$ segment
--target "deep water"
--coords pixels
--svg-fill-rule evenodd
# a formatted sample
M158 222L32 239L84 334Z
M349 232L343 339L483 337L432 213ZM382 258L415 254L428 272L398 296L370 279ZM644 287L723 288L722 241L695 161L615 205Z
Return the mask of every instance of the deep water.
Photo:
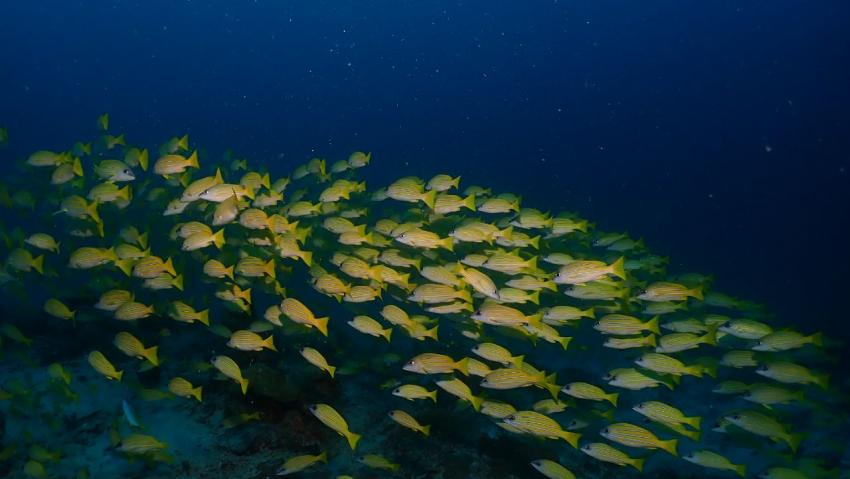
M363 176L371 188L403 176L461 175L464 182L522 195L524 203L548 211L574 211L607 231L625 231L670 260L671 273L699 272L714 276L716 290L763 304L778 323L806 331L824 330L832 344L834 386L847 388L847 300L850 289L850 133L850 2L763 2L493 1L123 2L6 2L0 10L0 128L8 128L9 144L0 147L0 170L6 175L35 148L63 149L92 135L96 116L108 111L115 132L126 132L132 144L153 145L186 132L207 158L219 158L228 150L278 177L315 156L339 159L356 150L371 151L375 162ZM274 449L318 452L320 443L338 439L302 412L309 399L297 391L308 387L320 397L362 404L382 400L380 364L362 364L349 376L355 386L342 393L324 375L295 376L251 405L268 413L267 421L222 432L209 426L251 409L232 405L232 383L212 383L209 401L198 407L160 408L155 401L133 404L150 426L170 425L175 446L198 463L184 465L184 477L242 477L232 470L249 455L254 478L281 463ZM564 450L548 443L519 443L509 436L469 437L465 430L488 422L456 424L457 411L430 413L423 407L422 420L444 428L446 443L425 443L382 422L384 440L402 450L422 452L410 466L428 478L430 460L444 459L460 477L472 477L470 470L499 477L531 477L526 463L544 451L556 455ZM41 348L43 362L70 361L93 401L72 407L81 419L108 409L120 418L120 389L93 374L81 355L115 334L83 325L72 344L52 343ZM109 446L102 435L111 425L100 416L90 427L97 452ZM589 475L610 473L572 449L566 454ZM205 344L179 344L175 351L196 351L199 362L209 359ZM341 350L371 348L375 342L350 335ZM561 370L594 378L604 369L563 365ZM659 461L653 473L671 478L676 463ZM228 443L228 457L209 457L222 441ZM291 350L278 365L302 359ZM700 477L698 468L687 468L681 477ZM7 302L0 310L13 315L17 305ZM695 389L685 400L699 402L701 392ZM152 385L160 372L140 377ZM6 384L17 375L4 366ZM77 466L92 457L69 460Z

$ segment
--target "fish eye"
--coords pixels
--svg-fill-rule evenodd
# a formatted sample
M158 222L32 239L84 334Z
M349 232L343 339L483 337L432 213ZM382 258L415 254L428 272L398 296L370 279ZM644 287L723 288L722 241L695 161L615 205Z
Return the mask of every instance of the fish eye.
M607 427L605 428L601 431L601 434L607 434L609 433L609 429Z
M741 418L740 414L736 414L732 416L732 419L735 420L740 420Z

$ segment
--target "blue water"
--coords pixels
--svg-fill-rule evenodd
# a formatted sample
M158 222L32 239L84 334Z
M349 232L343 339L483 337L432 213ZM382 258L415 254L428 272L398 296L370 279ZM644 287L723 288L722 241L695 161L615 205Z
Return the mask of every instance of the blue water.
M125 132L133 145L154 145L186 132L203 153L217 158L227 149L280 177L315 155L340 160L354 150L373 151L373 163L364 175L372 189L406 175L460 174L465 182L521 194L525 204L551 211L573 210L606 231L623 231L645 240L651 251L672 258L671 273L696 272L714 275L716 290L765 304L782 324L850 341L846 317L850 280L850 88L850 3L781 0L753 2L509 2L390 1L222 2L119 1L111 2L7 2L0 9L0 126L9 129L10 143L0 151L4 158L21 159L38 148L65 149L76 141L92 138L97 115L109 112L112 133Z
M43 145L63 146L80 138L100 112L110 112L116 126L142 144L185 132L212 152L228 148L282 173L312 155L339 157L356 148L374 151L384 179L408 173L426 175L444 171L464 175L469 181L515 192L554 211L570 209L596 220L601 228L626 230L688 270L714 273L721 289L765 303L789 322L804 321L831 328L846 309L850 256L846 243L850 213L848 112L850 108L850 3L785 1L768 2L578 2L245 2L17 2L7 4L0 19L0 51L4 66L0 81L0 116L20 154Z

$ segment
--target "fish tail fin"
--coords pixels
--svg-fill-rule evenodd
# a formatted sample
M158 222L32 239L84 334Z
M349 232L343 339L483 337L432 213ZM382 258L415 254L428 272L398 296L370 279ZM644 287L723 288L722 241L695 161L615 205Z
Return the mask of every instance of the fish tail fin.
M326 337L328 336L328 329L329 317L322 317L315 320L316 324L316 328Z
M221 184L224 182L221 171L220 167L216 168L216 172L214 178L214 184Z
M299 257L308 267L312 266L312 263L313 253L309 251L301 251L299 255Z
M645 459L641 458L639 459L634 459L631 461L631 465L636 468L639 472L642 472L644 467Z
M662 441L660 443L661 448L668 452L674 456L678 456L677 449L678 439L670 439L672 440Z
M224 228L223 228L213 234L213 243L217 249L221 250L225 244L226 241L224 235Z
M456 369L461 372L464 376L469 376L468 363L468 358L464 357L464 358L460 360L455 363L455 369Z
M611 403L612 405L616 407L619 395L619 393L611 393L613 394L608 394L605 399Z
M829 375L825 373L821 373L819 374L815 374L814 377L814 382L819 386L824 389L828 389L828 387Z
M115 375L117 380L120 382L122 377L123 377L123 370L119 371L116 371L116 373Z
M686 368L686 373L698 378L702 378L707 369L701 365L694 365Z
M388 342L390 342L393 329L391 328L388 328L381 330L380 335L385 338Z
M468 303L471 303L472 301L471 293L467 290L462 290L458 292L458 299L460 299Z
M513 230L513 226L509 226L499 232L498 235L500 237L509 240L512 238Z
M541 291L537 290L528 295L528 299L531 303L539 306L540 302L539 295L540 297L540 292Z
M822 347L823 344L822 333L820 332L813 334L808 337L809 342L814 345L820 347Z
M332 378L334 378L337 367L328 365L327 370L327 371L331 377Z
M476 211L476 208L475 195L473 194L468 195L463 201L463 206L472 211Z
M788 438L787 442L792 453L796 453L797 450L804 437L802 434L791 434Z
M124 200L128 202L132 200L132 191L130 186L129 184L122 188L117 192L117 197Z
M74 158L74 160L72 166L72 172L77 176L82 177L83 175L82 164L81 166L80 158Z
M246 395L249 382L249 380L245 378L240 378L239 382L243 395Z
M550 280L548 280L543 283L543 287L550 290L554 292L557 292L557 285L554 281Z
M537 268L538 260L538 256L534 256L528 260L526 264L526 268L529 270L536 270Z
M426 205L429 209L433 210L434 208L436 197L436 190L431 190L422 195L421 199Z
M326 463L328 462L328 458L327 453L326 451L322 451L317 457L317 461L321 462Z
M128 259L123 260L114 261L114 265L126 275L131 276L133 264L132 260Z
M689 417L691 418L687 418L687 423L695 429L700 431L701 425L701 417Z
M565 351L567 349L569 344L572 339L572 337L558 337L556 340L562 347Z
M435 404L437 401L437 390L430 391L432 392L427 393L427 395Z
M265 271L268 276L273 280L276 279L276 275L275 262L274 258L271 258L265 265Z
M453 238L449 236L445 238L440 241L440 246L447 250L451 252L453 251Z
M610 265L609 272L620 279L625 280L626 276L624 265L624 260L625 260L623 256L620 256L615 262Z
M518 213L520 210L520 198L517 198L515 201L510 204L509 209L513 211Z
M251 295L251 288L247 288L249 289L242 290L237 296L244 300L249 306L252 302Z
M470 397L470 402L473 408L476 412L480 411L482 403L483 403L484 399L483 397L473 396Z
M529 240L529 244L535 249L539 250L540 235L533 237Z
M169 257L163 264L163 270L168 273L172 276L177 276L177 274L175 268L174 269L172 258Z
M191 167L195 168L199 168L199 166L197 150L195 150L190 156L187 160L188 160L188 166Z
M268 172L261 177L261 185L265 187L267 189L271 189L270 176Z
M657 342L656 337L654 334L650 334L647 338L646 342L648 346L655 347L657 346Z
M97 223L102 223L102 220L97 210L98 204L97 200L93 201L87 206L86 211L90 218Z
M704 300L703 290L703 286L698 286L688 291L688 295L700 301Z
M225 268L224 273L231 281L234 280L234 271L235 265L231 265L231 266Z
M269 337L264 340L263 343L264 346L273 351L277 351L277 349L275 345L274 344L274 335L269 335Z
M518 369L521 368L524 362L524 355L519 355L511 358L511 362L514 368Z
M713 365L703 365L702 368L703 373L706 374L711 377L716 379L717 377L717 367Z
M44 275L44 269L43 265L44 259L44 255L40 255L33 259L31 263L31 267L37 271L40 275Z
M582 317L593 318L595 317L595 307L591 307L586 310L580 312Z
M430 434L431 426L429 425L423 425L421 429L422 432L426 437L431 435Z
M659 324L659 320L660 316L657 315L654 317L646 323L646 329L655 334L660 334Z
M191 394L198 402L202 402L202 386L197 386L199 387L196 387L191 390Z
M180 291L183 291L184 287L184 278L182 274L179 274L175 277L174 277L171 283L174 287Z
M746 469L747 469L745 464L741 464L739 465L734 465L735 469L734 473L738 474L741 478L746 476Z
M450 182L451 185L455 187L453 188L459 188L459 184L461 177L461 175L456 176L458 177L453 178Z
M438 336L438 329L439 325L436 325L435 327L429 330L427 330L423 336L432 338L433 340L438 341L439 341Z
M209 321L209 309L206 309L198 313L197 318L198 321L207 326L209 326L210 322Z
M351 432L349 432L346 436L346 438L351 449L354 450L356 449L357 445L360 440L362 436L358 434Z
M578 448L578 442L581 436L581 434L568 431L562 431L561 438L565 440L568 443L574 448Z
M149 166L149 153L147 149L143 149L139 156L139 163L143 171L147 171Z
M158 350L158 346L152 346L152 347L145 349L143 355L149 362L155 366L159 366Z

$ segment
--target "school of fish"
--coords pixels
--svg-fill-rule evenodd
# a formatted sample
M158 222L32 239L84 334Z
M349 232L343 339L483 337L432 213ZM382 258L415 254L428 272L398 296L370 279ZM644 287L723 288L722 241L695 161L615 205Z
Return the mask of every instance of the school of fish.
M110 133L108 114L98 118L99 137L90 143L79 142L66 151L34 151L1 186L4 300L42 312L24 320L1 319L2 348L31 348L45 322L100 321L121 331L86 353L89 365L106 381L126 381L126 374L188 359L161 355L159 344L182 335L206 334L213 344L204 375L189 367L184 375L164 378L155 390L199 403L205 400L204 386L213 375L231 380L234 401L251 394L253 385L245 376L248 359L262 361L283 350L297 351L304 362L339 383L349 379L339 372L356 358L321 347L331 335L356 335L393 346L403 355L383 373L396 409L374 411L374 420L387 417L424 441L439 440L439 425L423 424L408 405L443 408L462 402L458 415L484 415L497 429L519 441L550 440L606 465L614 475L624 467L654 475L653 457L664 456L704 468L704 474L781 479L835 477L848 422L835 408L845 397L822 371L830 356L820 332L793 330L774 323L760 306L714 291L710 275L667 273L667 260L626 234L601 231L573 212L550 213L523 205L520 196L462 184L459 178L441 173L426 180L407 176L375 188L356 177L372 161L370 153L358 152L330 164L315 157L284 177L250 169L246 160L209 161L185 136L173 137L154 151ZM349 424L346 403L314 403L308 412L355 451L370 441L369 424ZM149 431L113 438L115 449L126 456L157 460L168 457L168 445ZM54 457L42 447L11 449L4 443L3 460L18 454L27 477L48 477ZM529 477L574 478L574 467L556 457L542 457L528 464ZM289 458L269 475L288 475L329 462L329 451ZM353 467L400 472L405 458L364 453ZM73 376L61 363L45 365L60 384L70 385ZM754 471L740 453L756 454L765 465ZM16 402L14 388L0 390L1 402ZM307 287L319 295L295 295ZM169 334L151 334L153 324Z

